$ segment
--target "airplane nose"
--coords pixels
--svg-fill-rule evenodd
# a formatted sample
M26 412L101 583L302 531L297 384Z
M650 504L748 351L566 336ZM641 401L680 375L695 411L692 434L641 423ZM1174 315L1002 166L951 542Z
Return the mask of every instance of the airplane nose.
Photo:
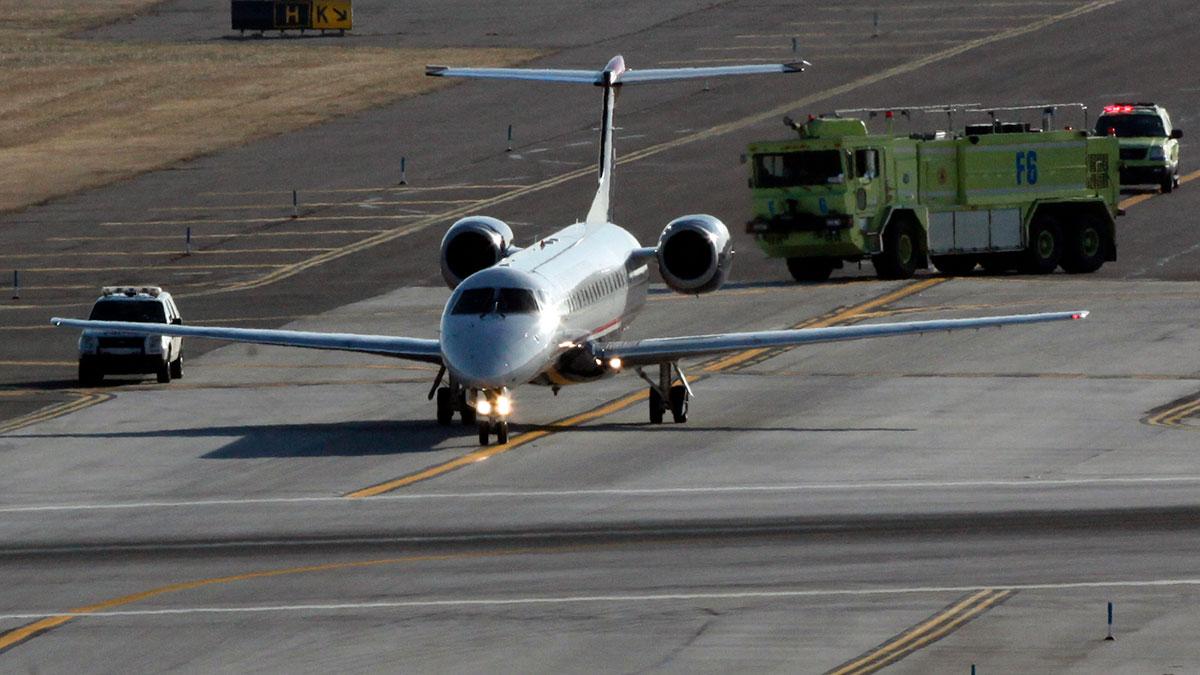
M543 365L540 358L547 341L537 334L536 322L529 322L517 317L502 318L492 315L484 317L457 317L445 322L442 337L442 352L445 365L454 377L465 386L482 389L496 389L524 384L537 375Z

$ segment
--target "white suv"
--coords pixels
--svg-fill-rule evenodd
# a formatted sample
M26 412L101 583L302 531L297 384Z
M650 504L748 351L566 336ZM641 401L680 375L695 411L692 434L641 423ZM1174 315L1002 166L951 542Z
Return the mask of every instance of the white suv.
M162 336L134 336L117 331L88 329L82 332L78 342L79 358L79 382L86 386L98 384L106 374L156 373L159 383L168 383L173 378L182 378L182 338ZM89 316L90 320L176 324L183 324L180 315L171 295L157 287L104 287Z

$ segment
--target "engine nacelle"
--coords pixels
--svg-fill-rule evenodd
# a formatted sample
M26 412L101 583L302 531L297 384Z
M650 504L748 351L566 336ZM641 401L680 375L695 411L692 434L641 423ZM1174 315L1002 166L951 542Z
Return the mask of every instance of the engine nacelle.
M657 255L660 272L666 284L677 293L700 294L717 290L727 278L731 268L733 251L729 231L722 221L710 215L699 214L680 217L670 222L663 231L658 242Z
M484 216L473 216L459 219L448 229L441 242L440 261L442 276L452 290L469 276L483 269L493 266L515 250L512 245L513 233L507 224L497 219Z

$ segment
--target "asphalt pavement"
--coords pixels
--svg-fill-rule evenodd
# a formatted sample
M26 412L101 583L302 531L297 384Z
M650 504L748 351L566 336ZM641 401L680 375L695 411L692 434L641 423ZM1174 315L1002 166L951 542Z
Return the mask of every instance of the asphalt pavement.
M915 103L1160 100L1188 134L1199 93L1172 66L1194 60L1197 10L1185 2L907 3L881 12L878 38L868 5L551 3L530 8L356 2L362 44L513 45L546 48L545 66L598 67L618 52L634 67L792 59L791 35L815 66L805 75L644 88L623 93L618 109L617 219L647 243L674 215L711 211L732 226L738 251L731 285L697 299L655 290L631 337L784 327L821 319L843 323L1089 309L1087 321L815 346L750 358L685 364L697 390L688 424L649 426L640 382L632 373L583 388L517 390L513 443L481 452L472 429L437 427L426 395L435 371L425 366L369 357L189 341L185 378L166 386L125 380L91 391L73 388L73 334L46 326L49 315L81 315L103 283L158 282L176 292L187 322L434 336L443 301L435 249L446 224L474 208L511 222L521 242L580 217L593 189L595 91L474 81L0 217L0 265L23 266L27 288L2 311L4 410L11 417L57 400L60 406L0 435L0 566L8 583L0 601L0 656L5 670L380 671L970 672L1188 672L1200 668L1195 650L1200 473L1195 464L1200 386L1195 182L1170 195L1130 194L1119 227L1120 258L1096 274L873 281L869 264L825 284L795 285L740 232L749 204L740 152L748 141L785 134L779 118L838 108ZM166 2L147 16L92 32L94 39L221 40L210 3ZM1105 641L1107 602L1115 603L1115 641ZM1114 58L1110 44L1119 37L1137 57ZM181 252L187 226L197 242L190 257Z

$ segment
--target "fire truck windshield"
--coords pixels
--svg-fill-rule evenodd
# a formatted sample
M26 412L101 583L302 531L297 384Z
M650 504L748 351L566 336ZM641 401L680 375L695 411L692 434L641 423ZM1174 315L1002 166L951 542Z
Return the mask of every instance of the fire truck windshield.
M837 184L844 182L844 171L841 152L836 150L817 150L782 153L759 154L755 158L755 166L756 186L761 188Z

